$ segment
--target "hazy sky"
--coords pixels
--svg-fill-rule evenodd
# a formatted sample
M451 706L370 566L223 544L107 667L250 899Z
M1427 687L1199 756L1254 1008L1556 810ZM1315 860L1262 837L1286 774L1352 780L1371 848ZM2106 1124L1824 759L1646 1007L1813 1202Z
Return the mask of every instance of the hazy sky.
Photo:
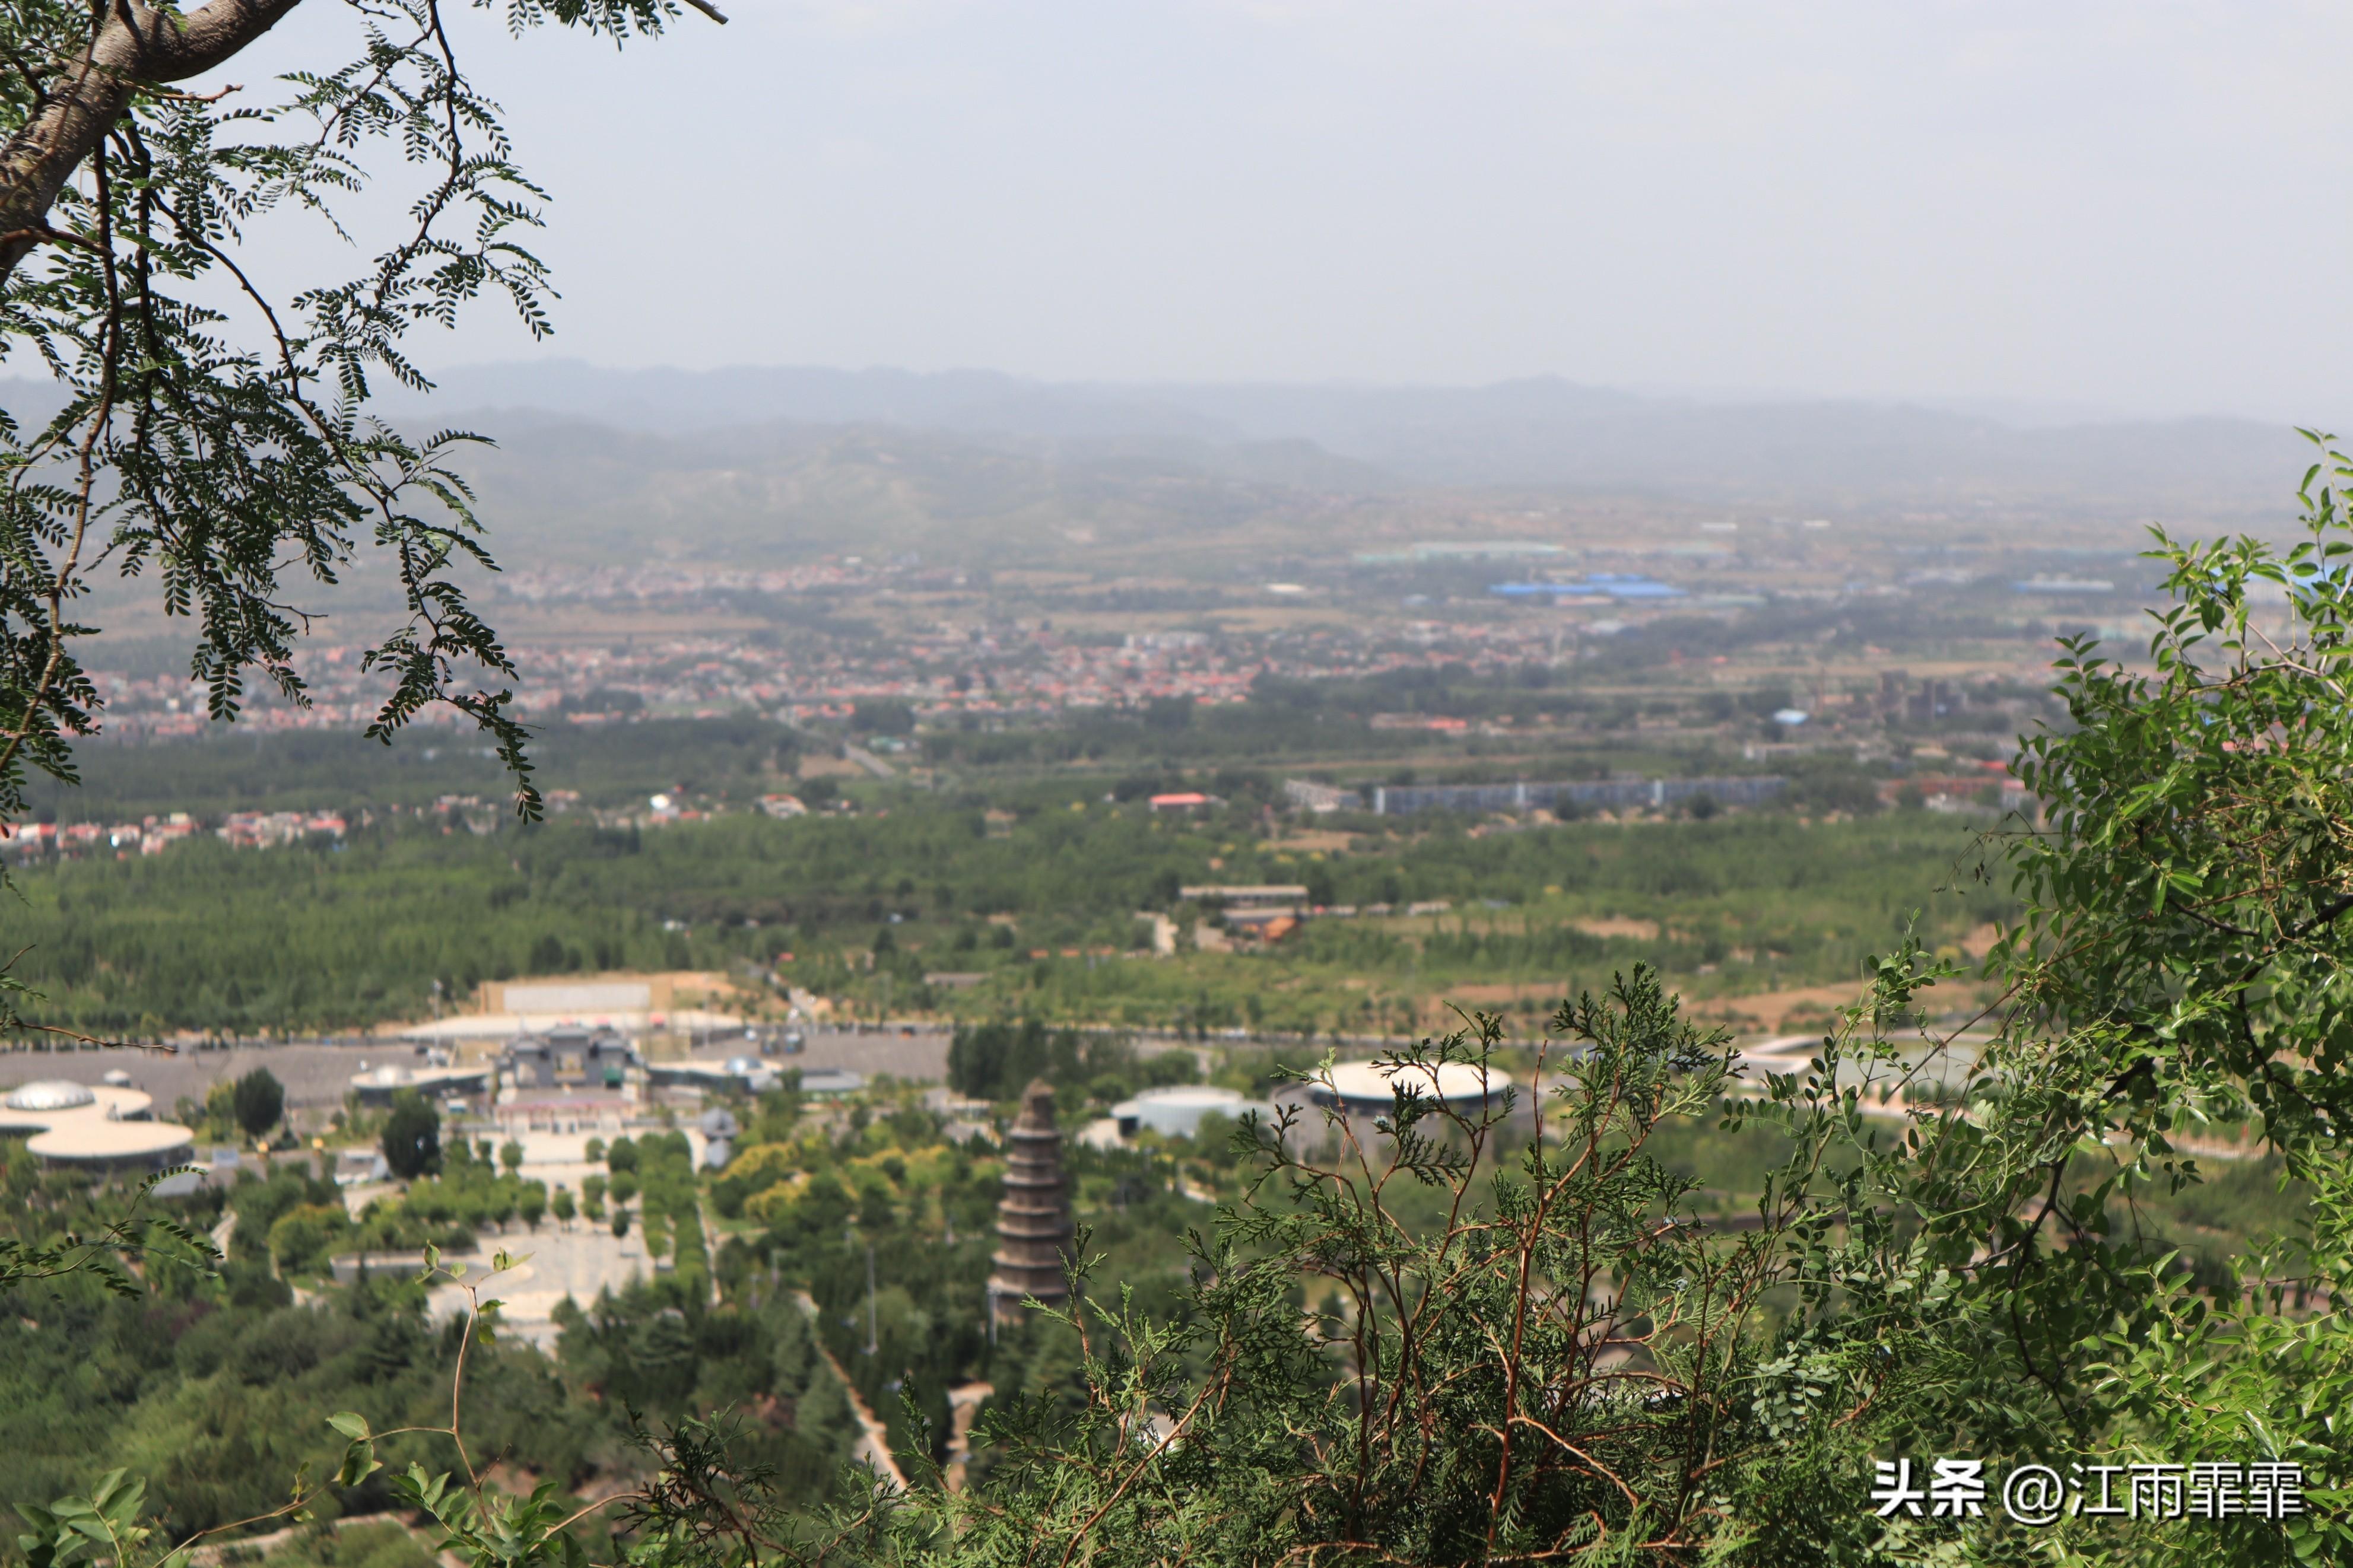
M469 25L474 69L513 116L524 162L556 197L543 248L565 290L554 352L617 365L761 363L995 368L1054 378L1475 382L1542 373L1613 385L2036 400L2147 412L2232 412L2319 420L2343 405L2353 347L2353 8L2315 4L1578 3L1366 0L724 0L729 27L688 14L668 39L624 51L543 35L510 45L486 17ZM227 78L256 83L350 25L317 0ZM485 315L427 354L445 363L519 356L523 340Z

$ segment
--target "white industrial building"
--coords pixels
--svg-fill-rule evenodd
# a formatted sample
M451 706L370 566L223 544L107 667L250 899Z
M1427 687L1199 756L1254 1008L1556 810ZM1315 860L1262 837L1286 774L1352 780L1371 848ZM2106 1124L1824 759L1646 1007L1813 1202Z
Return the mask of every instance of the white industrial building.
M1234 1089L1207 1086L1187 1085L1149 1089L1112 1107L1112 1117L1122 1138L1132 1138L1147 1130L1166 1138L1195 1136L1205 1118L1214 1115L1236 1121L1251 1111L1257 1111L1265 1124L1273 1125L1277 1113L1273 1105L1252 1100Z

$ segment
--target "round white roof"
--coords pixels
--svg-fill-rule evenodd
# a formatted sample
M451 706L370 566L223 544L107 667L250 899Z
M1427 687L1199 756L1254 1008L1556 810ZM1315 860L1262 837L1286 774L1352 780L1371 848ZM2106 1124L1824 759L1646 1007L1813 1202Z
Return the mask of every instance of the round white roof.
M7 1095L5 1103L11 1110L37 1111L55 1111L70 1110L93 1104L97 1098L92 1089L81 1083L61 1080L38 1080L24 1085Z
M1394 1105L1396 1088L1406 1088L1426 1098L1433 1097L1450 1102L1475 1101L1512 1087L1511 1074L1493 1066L1483 1070L1472 1064L1457 1062L1420 1067L1394 1068L1367 1061L1335 1063L1330 1071L1330 1090L1347 1102L1385 1106Z
M155 1159L191 1149L194 1136L192 1130L175 1123L135 1121L113 1121L96 1116L69 1119L27 1141L27 1151L37 1156L54 1160L103 1162Z
M410 1082L413 1075L408 1068L397 1064L387 1064L354 1076L353 1080L355 1085L376 1087L389 1087L405 1085Z

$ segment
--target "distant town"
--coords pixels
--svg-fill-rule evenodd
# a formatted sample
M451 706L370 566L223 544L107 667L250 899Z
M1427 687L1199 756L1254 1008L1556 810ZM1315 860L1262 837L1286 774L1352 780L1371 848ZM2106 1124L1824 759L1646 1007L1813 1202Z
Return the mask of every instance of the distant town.
M531 605L560 606L566 626L598 624L598 606L645 605L663 632L516 637L520 709L535 722L590 725L653 717L709 718L754 713L800 725L849 721L860 704L902 704L915 722L990 728L1178 700L1203 706L1242 702L1259 679L1356 680L1440 668L1481 676L1598 656L1662 623L1732 622L1763 614L1835 625L1850 605L1895 605L1923 595L1944 609L2002 609L1998 620L2037 638L2010 661L2038 685L2054 629L2123 635L2128 618L2111 579L2038 574L2010 582L1983 567L1922 566L1861 578L1792 570L1711 543L1659 574L1576 566L1557 547L1504 541L1362 556L1337 580L1234 584L1190 612L1104 616L1121 584L1080 581L1016 595L906 561L885 565L843 563L765 571L684 567L539 569L500 579L498 591ZM308 707L256 689L240 699L246 731L348 731L368 721L385 686L357 643L326 643L305 654ZM208 725L206 689L175 673L94 669L107 734L122 740L196 735ZM814 631L685 630L727 617L706 613L740 596L819 618ZM1461 729L1449 715L1409 712L1378 721L1392 727ZM1816 712L1850 696L1823 683L1803 706ZM1684 666L1687 655L1672 642L1648 653L1665 666ZM844 626L823 617L846 609L875 618ZM461 723L455 714L427 710L420 722ZM1885 658L1886 647L1850 647L1847 654ZM1807 541L1820 519L1795 529ZM1690 657L1724 667L1725 655Z

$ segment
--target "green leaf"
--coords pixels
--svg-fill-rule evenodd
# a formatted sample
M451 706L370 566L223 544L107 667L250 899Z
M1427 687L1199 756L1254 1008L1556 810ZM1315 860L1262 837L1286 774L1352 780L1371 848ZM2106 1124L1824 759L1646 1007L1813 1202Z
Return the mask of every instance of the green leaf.
M356 1486L384 1467L375 1457L372 1441L362 1440L351 1443L347 1447L334 1484L346 1489Z

